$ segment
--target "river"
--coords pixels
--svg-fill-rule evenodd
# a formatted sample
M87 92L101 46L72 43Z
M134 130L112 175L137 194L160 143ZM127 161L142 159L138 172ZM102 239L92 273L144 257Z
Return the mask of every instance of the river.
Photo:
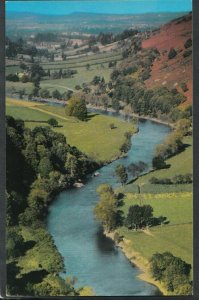
M53 237L56 245L59 251L64 258L66 273L62 276L74 276L78 278L77 286L91 286L97 296L128 296L157 295L159 291L157 288L137 278L141 271L137 267L133 267L119 248L117 248L111 240L103 235L102 227L96 221L93 214L93 210L98 200L96 189L101 183L108 183L114 187L119 185L114 174L116 165L121 164L127 166L131 163L136 163L140 161L146 162L150 169L156 145L161 143L170 130L167 126L144 120L146 121L139 121L139 133L132 137L132 146L128 153L127 157L119 159L103 167L99 170L100 176L90 178L85 186L81 188L68 190L59 194L49 208L49 214L47 220L47 229Z

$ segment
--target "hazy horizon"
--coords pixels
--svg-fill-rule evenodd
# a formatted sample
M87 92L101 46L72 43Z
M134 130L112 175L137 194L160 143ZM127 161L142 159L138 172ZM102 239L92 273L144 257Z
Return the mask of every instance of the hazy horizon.
M187 12L192 11L192 0L165 0L164 2L161 0L146 0L110 1L82 1L17 1L6 1L6 12L20 13L29 13L47 15L56 15L54 16L63 15L68 15L76 13L108 14L115 15L113 14L124 15L131 15L153 13L176 13Z

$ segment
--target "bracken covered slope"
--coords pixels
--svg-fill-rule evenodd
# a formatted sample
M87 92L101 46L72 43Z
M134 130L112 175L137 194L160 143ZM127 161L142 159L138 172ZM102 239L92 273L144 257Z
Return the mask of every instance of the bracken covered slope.
M175 88L187 97L187 100L180 106L185 107L192 103L192 46L186 49L184 45L187 40L192 38L192 12L187 15L174 20L167 24L162 26L157 31L153 32L149 38L143 41L142 46L144 48L156 47L159 51L160 55L153 63L151 71L151 75L149 79L145 82L147 87L149 88L157 86L165 86L170 89ZM174 58L170 59L168 57L169 51L173 48L176 50L177 54ZM182 83L186 83L188 90L184 92L181 87ZM185 52L189 52L187 57L183 57Z

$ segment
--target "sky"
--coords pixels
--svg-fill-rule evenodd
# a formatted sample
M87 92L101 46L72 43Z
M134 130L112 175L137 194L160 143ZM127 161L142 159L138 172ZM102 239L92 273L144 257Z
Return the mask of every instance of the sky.
M63 15L70 14L76 12L98 13L115 14L134 14L154 12L183 12L192 10L192 0L122 0L105 0L107 1L96 0L86 1L88 0L77 1L73 0L67 1L14 1L6 1L6 12L28 12L44 14L51 15Z

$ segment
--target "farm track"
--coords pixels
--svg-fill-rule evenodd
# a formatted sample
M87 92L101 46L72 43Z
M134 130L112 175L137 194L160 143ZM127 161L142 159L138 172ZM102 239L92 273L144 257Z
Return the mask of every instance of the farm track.
M50 115L63 120L66 121L70 121L71 123L71 119L67 118L55 113L47 111L47 110L39 108L35 106L28 106L28 108L34 110L39 111L46 114Z

